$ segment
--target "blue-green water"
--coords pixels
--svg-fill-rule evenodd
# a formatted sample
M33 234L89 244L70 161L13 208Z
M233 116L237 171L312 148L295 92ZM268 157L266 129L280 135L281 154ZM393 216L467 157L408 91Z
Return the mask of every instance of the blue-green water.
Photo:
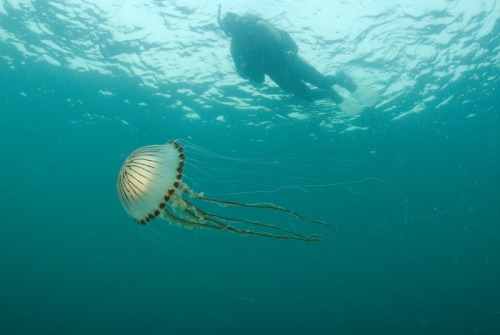
M305 104L270 83L255 88L237 77L228 52L229 41L215 24L217 2L197 1L0 1L0 134L1 142L0 325L0 334L399 334L496 334L500 332L500 239L499 68L498 43L500 14L497 1L434 1L393 5L384 1L344 2L335 6L329 2L258 1L251 6L236 2L222 3L224 10L258 13L290 32L301 48L301 54L324 73L342 70L381 93L378 105L353 118L342 114L335 105L324 102ZM125 157L138 146L163 143L179 138L190 147L197 145L221 155L199 154L188 148L185 180L193 189L224 200L271 202L335 225L337 231L268 211L206 206L220 214L266 221L307 234L319 234L328 239L326 245L185 229L157 220L141 228L122 210L115 191L116 176Z

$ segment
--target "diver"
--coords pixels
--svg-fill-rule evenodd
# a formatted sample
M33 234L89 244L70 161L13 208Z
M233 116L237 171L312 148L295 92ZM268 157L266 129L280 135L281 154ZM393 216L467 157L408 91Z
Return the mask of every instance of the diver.
M368 88L356 85L348 76L340 72L335 75L323 75L305 60L298 55L299 48L288 32L279 29L256 15L248 14L241 16L231 12L227 12L221 21L219 7L218 22L225 34L231 38L230 52L237 72L241 77L256 83L264 83L266 74L284 90L302 99L309 101L328 99L339 105L340 109L348 114L353 115L362 113L364 106L373 106L378 98L377 93ZM331 87L338 84L348 90L360 103L341 96Z

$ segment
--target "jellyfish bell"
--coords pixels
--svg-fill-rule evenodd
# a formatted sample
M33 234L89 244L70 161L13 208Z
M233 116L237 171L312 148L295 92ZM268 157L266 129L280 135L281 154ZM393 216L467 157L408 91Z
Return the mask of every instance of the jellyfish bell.
M171 142L166 145L153 145L140 148L131 153L125 161L118 176L117 187L118 196L123 207L127 213L137 222L144 225L156 217L162 215L168 203L171 207L175 208L181 206L181 201L178 196L180 192L176 192L181 185L180 182L182 178L182 169L184 165L184 159L183 148L179 146L176 142Z
M186 157L183 147L175 140L162 145L154 145L142 147L134 151L127 157L120 170L117 182L117 192L121 203L126 212L139 224L144 225L154 219L158 218L184 227L195 228L204 228L219 231L226 231L244 235L254 235L272 238L324 243L325 239L318 235L306 235L263 221L227 216L203 209L202 205L215 204L224 207L243 207L261 210L280 212L291 217L330 228L335 229L332 225L317 219L311 219L296 212L270 203L248 203L216 199L206 196L202 193L191 190L189 186L183 182L183 171Z

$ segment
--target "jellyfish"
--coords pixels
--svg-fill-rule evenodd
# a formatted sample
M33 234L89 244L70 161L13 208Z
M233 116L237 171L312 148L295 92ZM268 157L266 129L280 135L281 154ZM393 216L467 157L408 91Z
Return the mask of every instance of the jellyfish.
M158 218L183 227L194 228L202 228L245 235L254 235L271 238L311 242L324 243L325 239L317 234L306 235L263 221L232 217L219 214L203 209L203 203L211 203L219 205L223 208L228 206L253 208L264 211L277 211L300 220L336 229L331 225L320 220L309 218L296 212L271 203L245 203L226 200L220 200L205 196L203 192L196 192L183 182L183 170L186 158L184 148L176 141L171 141L163 145L153 145L145 146L135 150L125 159L117 178L117 191L120 202L127 214L141 225L145 225L154 219Z

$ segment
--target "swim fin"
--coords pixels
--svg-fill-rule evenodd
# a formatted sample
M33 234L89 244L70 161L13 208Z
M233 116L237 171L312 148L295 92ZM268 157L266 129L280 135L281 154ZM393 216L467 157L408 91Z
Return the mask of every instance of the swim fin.
M379 98L379 97L378 93L369 87L368 86L358 85L355 91L353 93L352 91L352 96L357 99L360 103L368 107L371 107L375 105Z
M354 116L359 114L363 111L364 107L356 102L352 100L345 98L341 101L343 102L339 104L339 108L345 113L349 115Z

